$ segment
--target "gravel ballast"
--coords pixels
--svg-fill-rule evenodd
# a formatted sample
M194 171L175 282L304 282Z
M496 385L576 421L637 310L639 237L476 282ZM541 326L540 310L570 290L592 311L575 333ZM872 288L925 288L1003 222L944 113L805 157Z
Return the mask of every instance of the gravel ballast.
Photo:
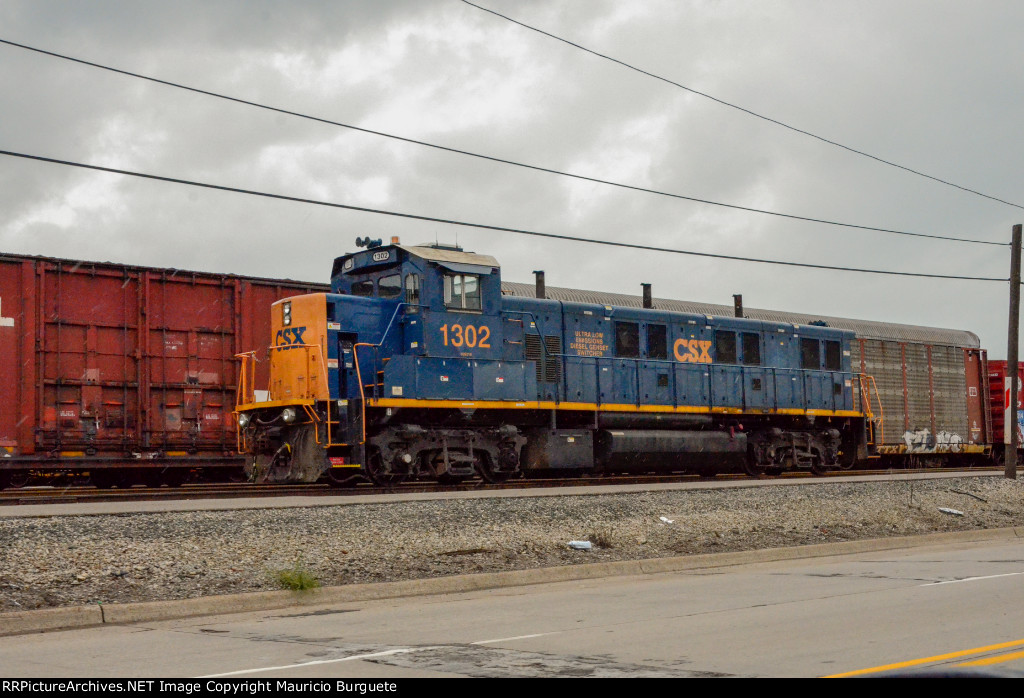
M800 485L510 498L495 497L322 506L0 519L0 612L69 606L167 600L282 588L281 573L301 572L325 586L388 581L565 565L783 547L863 539L1007 527L1024 524L1024 483L997 477L863 483L815 482ZM569 541L591 541L590 551L569 549Z

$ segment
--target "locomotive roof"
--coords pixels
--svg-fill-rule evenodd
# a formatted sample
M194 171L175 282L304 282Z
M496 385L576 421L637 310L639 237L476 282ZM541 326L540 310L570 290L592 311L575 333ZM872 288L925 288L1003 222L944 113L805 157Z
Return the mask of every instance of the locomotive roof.
M429 246L413 246L397 245L402 249L410 254L430 261L485 266L501 268L496 258L492 256L444 248Z
M980 340L974 332L967 331L842 318L744 307L744 316L753 319L807 325L816 321L824 321L830 327L854 331L859 338L897 341L971 348L980 348ZM544 293L548 299L563 301L639 308L643 306L641 296L600 292L547 286ZM734 306L656 298L652 300L655 309L723 317L734 317ZM535 297L535 286L531 284L502 281L502 292L505 296Z

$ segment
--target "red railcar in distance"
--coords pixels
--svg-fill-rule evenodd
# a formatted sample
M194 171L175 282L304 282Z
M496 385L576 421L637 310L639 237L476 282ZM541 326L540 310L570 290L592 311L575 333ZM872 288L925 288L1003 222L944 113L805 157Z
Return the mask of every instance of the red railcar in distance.
M1007 433L1005 427L1007 420L1017 423L1019 448L1024 442L1022 431L1024 427L1024 410L1022 406L1021 382L1024 377L1024 363L1018 364L1018 392L1016 409L1010 411L1009 400L1009 385L1007 379L1007 361L993 361L988 361L988 374L990 398L990 410L992 421L992 443L998 447L996 452L1001 454L1002 448L998 445L1008 443Z
M300 282L28 256L0 255L0 486L22 485L35 475L89 476L98 486L175 484L197 471L223 478L241 470L232 416L239 362L234 355L254 350L261 359L271 343L269 306L282 297L324 291L326 286ZM256 383L266 384L266 362L256 363Z

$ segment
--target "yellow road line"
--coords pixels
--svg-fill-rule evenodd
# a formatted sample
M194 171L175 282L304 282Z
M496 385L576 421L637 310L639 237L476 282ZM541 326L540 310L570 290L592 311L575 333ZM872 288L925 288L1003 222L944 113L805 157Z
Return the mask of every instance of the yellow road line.
M1024 658L1024 651L996 656L959 664L957 666L984 666L1001 663L1017 659Z
M841 678L911 667L951 659L1024 645L1024 639L1020 640L1002 643L923 658L842 673L826 676L822 678Z

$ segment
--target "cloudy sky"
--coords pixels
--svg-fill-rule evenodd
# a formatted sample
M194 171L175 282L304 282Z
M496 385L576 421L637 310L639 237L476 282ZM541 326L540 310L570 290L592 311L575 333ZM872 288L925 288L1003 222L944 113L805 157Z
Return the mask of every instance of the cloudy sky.
M243 0L217 2L0 0L0 39L351 125L466 151L685 196L821 219L926 234L1006 242L1024 210L937 183L780 127L557 41L457 0ZM349 205L551 233L722 254L872 269L1003 278L1009 276L1009 248L925 239L792 220L633 191L506 165L241 105L0 44L0 149ZM633 66L839 143L1024 206L1024 3L998 0L976 3L935 0L735 1L479 0L479 4ZM39 255L326 282L334 256L353 250L356 236L400 236L405 244L439 240L498 257L505 280L531 282L533 269L545 269L548 284L632 294L652 282L655 296L729 304L736 292L752 307L973 330L995 359L1006 357L1007 282L951 281L803 269L562 242L199 189L0 156L0 252Z

